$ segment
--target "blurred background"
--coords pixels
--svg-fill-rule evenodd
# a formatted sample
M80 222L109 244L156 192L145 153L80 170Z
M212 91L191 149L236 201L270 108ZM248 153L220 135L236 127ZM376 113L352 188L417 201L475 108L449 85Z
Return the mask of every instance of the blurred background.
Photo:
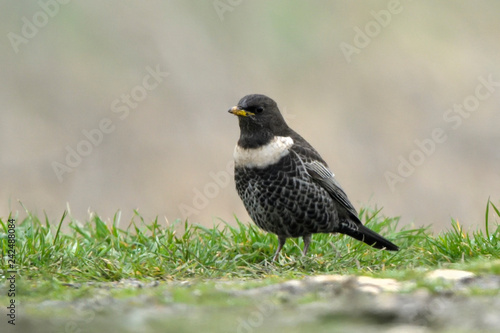
M158 216L161 223L189 218L190 222L211 225L219 218L233 224L236 216L244 222L250 221L234 189L231 165L233 149L239 134L237 119L226 111L248 93L263 93L276 100L291 127L303 135L325 157L356 207L380 207L386 216L401 216L401 224L431 225L438 230L450 227L450 218L458 219L462 225L473 228L483 225L487 200L500 201L500 84L499 1L438 1L262 1L227 0L193 1L95 1L42 0L38 1L2 1L0 16L1 43L0 88L0 206L2 219L11 212L26 215L19 201L35 214L46 212L52 222L58 220L68 204L75 219L86 220L90 210L109 220L121 209L123 222L128 224L135 208L148 221Z

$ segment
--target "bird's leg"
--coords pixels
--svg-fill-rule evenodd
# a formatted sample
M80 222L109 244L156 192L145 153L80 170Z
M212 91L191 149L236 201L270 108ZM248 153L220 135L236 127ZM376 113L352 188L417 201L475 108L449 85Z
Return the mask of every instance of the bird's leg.
M278 258L280 252L285 243L287 238L283 236L278 236L279 243L278 248L273 258L273 261L276 261Z
M304 244L303 255L306 256L307 254L311 239L311 235L310 234L308 235L304 235L303 238Z

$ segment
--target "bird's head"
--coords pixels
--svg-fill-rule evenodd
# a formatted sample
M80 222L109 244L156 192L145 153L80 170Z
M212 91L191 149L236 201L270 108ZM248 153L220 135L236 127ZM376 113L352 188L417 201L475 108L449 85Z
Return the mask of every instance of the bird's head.
M237 105L228 110L228 112L238 116L241 133L240 141L248 139L259 144L265 144L275 136L282 135L288 128L288 127L275 101L265 95L257 94L252 94L244 97L239 101Z

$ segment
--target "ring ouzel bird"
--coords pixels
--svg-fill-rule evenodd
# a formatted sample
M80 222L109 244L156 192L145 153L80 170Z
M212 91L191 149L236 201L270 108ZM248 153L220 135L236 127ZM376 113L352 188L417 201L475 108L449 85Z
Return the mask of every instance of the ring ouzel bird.
M397 251L399 247L363 225L359 219L357 212L326 163L319 154L306 140L287 125L275 101L265 95L254 94L243 97L229 112L239 117L240 136L234 151L236 189L250 216L259 227L278 236L279 246L272 260L276 260L287 238L303 237L304 243L303 255L307 255L312 233L342 233L364 242L376 248Z

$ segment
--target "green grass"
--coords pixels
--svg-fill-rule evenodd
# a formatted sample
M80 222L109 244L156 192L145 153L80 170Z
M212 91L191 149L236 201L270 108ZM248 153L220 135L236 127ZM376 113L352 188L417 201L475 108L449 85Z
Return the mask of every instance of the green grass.
M382 234L401 247L399 252L379 251L346 236L322 234L314 235L308 256L301 256L302 241L288 241L278 262L274 263L270 261L277 245L276 236L261 231L254 224L237 221L236 227L223 222L210 228L178 222L166 227L159 224L157 219L147 223L138 214L125 229L119 229L120 213L116 213L111 223L107 224L97 215L92 215L89 221L81 224L65 214L53 225L45 215L43 220L27 211L27 218L20 222L16 220L16 269L24 280L51 280L57 282L114 281L126 278L176 280L195 279L244 279L267 278L279 280L315 274L358 274L403 278L431 269L442 267L466 267L478 271L488 269L500 274L500 264L485 268L491 259L500 258L500 210L488 200L484 228L470 232L464 231L457 221L452 220L450 229L435 235L429 228L398 228L398 219L385 217L377 210L363 209L360 213L361 219L372 229ZM1 271L8 271L7 220L0 220ZM69 231L63 232L61 226L69 221Z

